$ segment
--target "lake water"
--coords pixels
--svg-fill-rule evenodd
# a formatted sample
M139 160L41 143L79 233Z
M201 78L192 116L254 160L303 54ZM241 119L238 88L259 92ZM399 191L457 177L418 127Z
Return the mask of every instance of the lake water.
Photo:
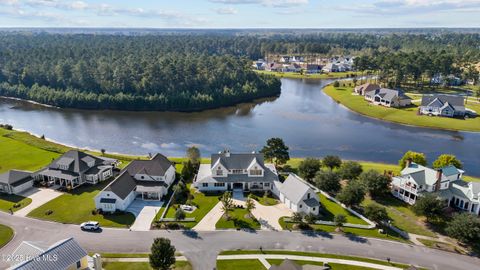
M269 137L282 137L290 148L292 156L310 156L319 157L329 154L338 155L346 159L377 161L396 163L407 149L425 153L431 163L440 153L453 153L464 162L467 174L480 176L480 133L454 132L404 126L368 118L352 112L336 103L320 90L327 81L282 79L282 91L279 97L233 107L194 113L156 112L83 111L78 110L47 108L24 102L0 99L0 123L10 123L17 129L22 129L38 135L44 134L48 139L83 148L99 149L103 148L110 152L134 154L143 154L159 152L169 156L183 156L187 146L194 145L199 146L204 157L228 147L233 151L245 151L260 150Z

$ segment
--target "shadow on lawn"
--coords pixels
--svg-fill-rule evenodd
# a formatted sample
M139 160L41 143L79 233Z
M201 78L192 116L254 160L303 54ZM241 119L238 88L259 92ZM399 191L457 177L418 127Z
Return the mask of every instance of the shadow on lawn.
M1 194L0 196L0 200L4 200L15 204L18 203L24 199L26 198L21 196L10 194Z

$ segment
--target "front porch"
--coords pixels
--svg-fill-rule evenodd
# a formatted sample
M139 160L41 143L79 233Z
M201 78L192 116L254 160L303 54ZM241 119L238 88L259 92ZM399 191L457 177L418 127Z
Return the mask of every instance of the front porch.
M49 187L54 186L58 186L64 188L70 189L74 189L78 187L82 184L80 180L80 176L74 176L69 174L65 174L60 172L52 171L48 170L39 174L39 182Z
M234 182L232 183L228 183L227 186L227 190L236 190L240 189L244 191L258 191L271 190L272 184L267 182Z
M410 189L408 190L404 188L396 186L393 186L392 188L392 192L393 196L411 205L415 204L417 197L416 191L414 194L413 190Z
M149 186L137 185L136 194L137 194L137 198L141 198L141 200L146 201L160 201L163 195L164 195L164 191L163 187L159 186Z

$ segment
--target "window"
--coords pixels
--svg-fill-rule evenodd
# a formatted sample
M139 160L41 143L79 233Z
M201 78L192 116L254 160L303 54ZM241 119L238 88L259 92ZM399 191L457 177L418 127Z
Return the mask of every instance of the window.
M81 268L81 261L77 261L76 265L77 269Z
M313 211L316 211L316 209L317 208L313 207Z
M302 208L304 206L301 204L300 203L299 208Z
M465 202L465 204L464 208L468 210L469 202Z
M216 172L216 175L220 175L218 176L223 175L223 170L220 168L218 168Z
M144 176L143 175L139 178L144 179Z
M233 169L232 172L232 174L243 174L243 169Z
M264 183L264 187L270 187L270 183Z
M225 183L214 183L214 186L217 187L224 187L225 185Z
M261 176L262 174L262 170L256 169L251 169L250 171L250 175Z
M307 199L310 199L310 193L307 194Z
M202 183L202 187L208 187L208 183Z

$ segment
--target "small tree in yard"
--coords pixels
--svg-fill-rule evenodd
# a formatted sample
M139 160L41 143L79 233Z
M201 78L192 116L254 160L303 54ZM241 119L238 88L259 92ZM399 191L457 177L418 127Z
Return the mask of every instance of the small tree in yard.
M308 224L311 224L316 223L314 222L318 219L317 218L314 214L310 213L306 215L305 214L305 219Z
M166 238L155 238L153 243L151 247L151 254L149 255L149 259L150 265L153 269L158 270L168 270L171 266L175 264L176 261L175 256L175 252L176 250L174 246L172 246L170 240Z
M379 205L375 203L372 203L367 205L364 209L364 213L367 218L377 223L388 220L389 219L388 214L385 207Z
M358 178L363 171L363 169L361 165L357 162L353 161L345 161L347 162L343 162L339 168L338 172L340 175L342 179L351 180Z
M193 176L195 172L195 169L194 165L191 160L188 160L183 162L183 167L181 173L182 178L187 181L191 179Z
M409 151L407 151L399 162L399 167L400 165L401 169L405 168L408 159L409 161L409 158L412 162L425 166L427 165L427 162L425 154L417 152Z
M341 229L347 221L345 215L339 214L337 215L335 215L334 220L335 225L339 228Z
M432 220L432 219L440 217L442 214L444 206L445 207L444 203L440 200L438 199L436 195L429 193L425 193L423 197L418 197L414 206L413 207L413 211L418 215L422 215L426 217L428 222Z
M320 171L322 170L318 171L315 177L315 183L317 188L326 192L331 193L335 193L339 191L341 187L340 180L338 173L331 171Z
M296 223L300 223L303 222L303 215L299 212L294 212L291 218L292 222Z
M390 189L390 183L391 181L389 177L381 174L374 170L370 170L363 173L359 176L359 180L364 186L366 190L372 198L380 197L385 195L389 193Z
M249 217L252 217L252 211L256 208L254 200L253 200L251 195L250 194L247 198L246 202L245 203L245 207L248 213Z
M187 153L186 154L188 159L193 165L194 166L198 166L200 163L201 156L200 151L196 146L192 146L187 149Z
M336 197L339 201L346 205L350 207L353 206L358 205L363 201L365 194L364 188L362 186L358 181L352 181L340 191Z
M306 158L300 162L298 169L300 176L304 178L309 181L310 181L314 178L316 173L320 170L321 164L320 160L313 158Z
M224 193L221 198L222 208L221 208L226 218L228 219L230 218L229 213L233 208L233 204L232 193L227 191L227 192Z
M284 141L280 138L270 138L267 141L266 147L265 145L260 152L264 155L265 159L273 161L275 165L279 165L284 164L290 159L288 149L289 151L289 147L285 145Z
M469 213L461 213L455 215L452 221L448 223L446 230L447 234L452 237L464 243L478 243L480 240L480 219L474 215Z
M184 210L180 208L177 208L176 212L175 213L175 219L178 220L184 220L186 218L186 214Z
M340 82L339 81L335 81L333 84L333 86L337 88L338 87L340 87Z
M460 169L463 168L463 165L461 161L456 158L456 156L447 154L441 154L433 163L433 167L437 169L445 167L451 165L455 166L455 167Z
M327 167L331 169L329 170L333 170L333 168L337 168L341 166L342 162L343 161L339 158L341 157L328 155L324 157L322 161L322 164Z

